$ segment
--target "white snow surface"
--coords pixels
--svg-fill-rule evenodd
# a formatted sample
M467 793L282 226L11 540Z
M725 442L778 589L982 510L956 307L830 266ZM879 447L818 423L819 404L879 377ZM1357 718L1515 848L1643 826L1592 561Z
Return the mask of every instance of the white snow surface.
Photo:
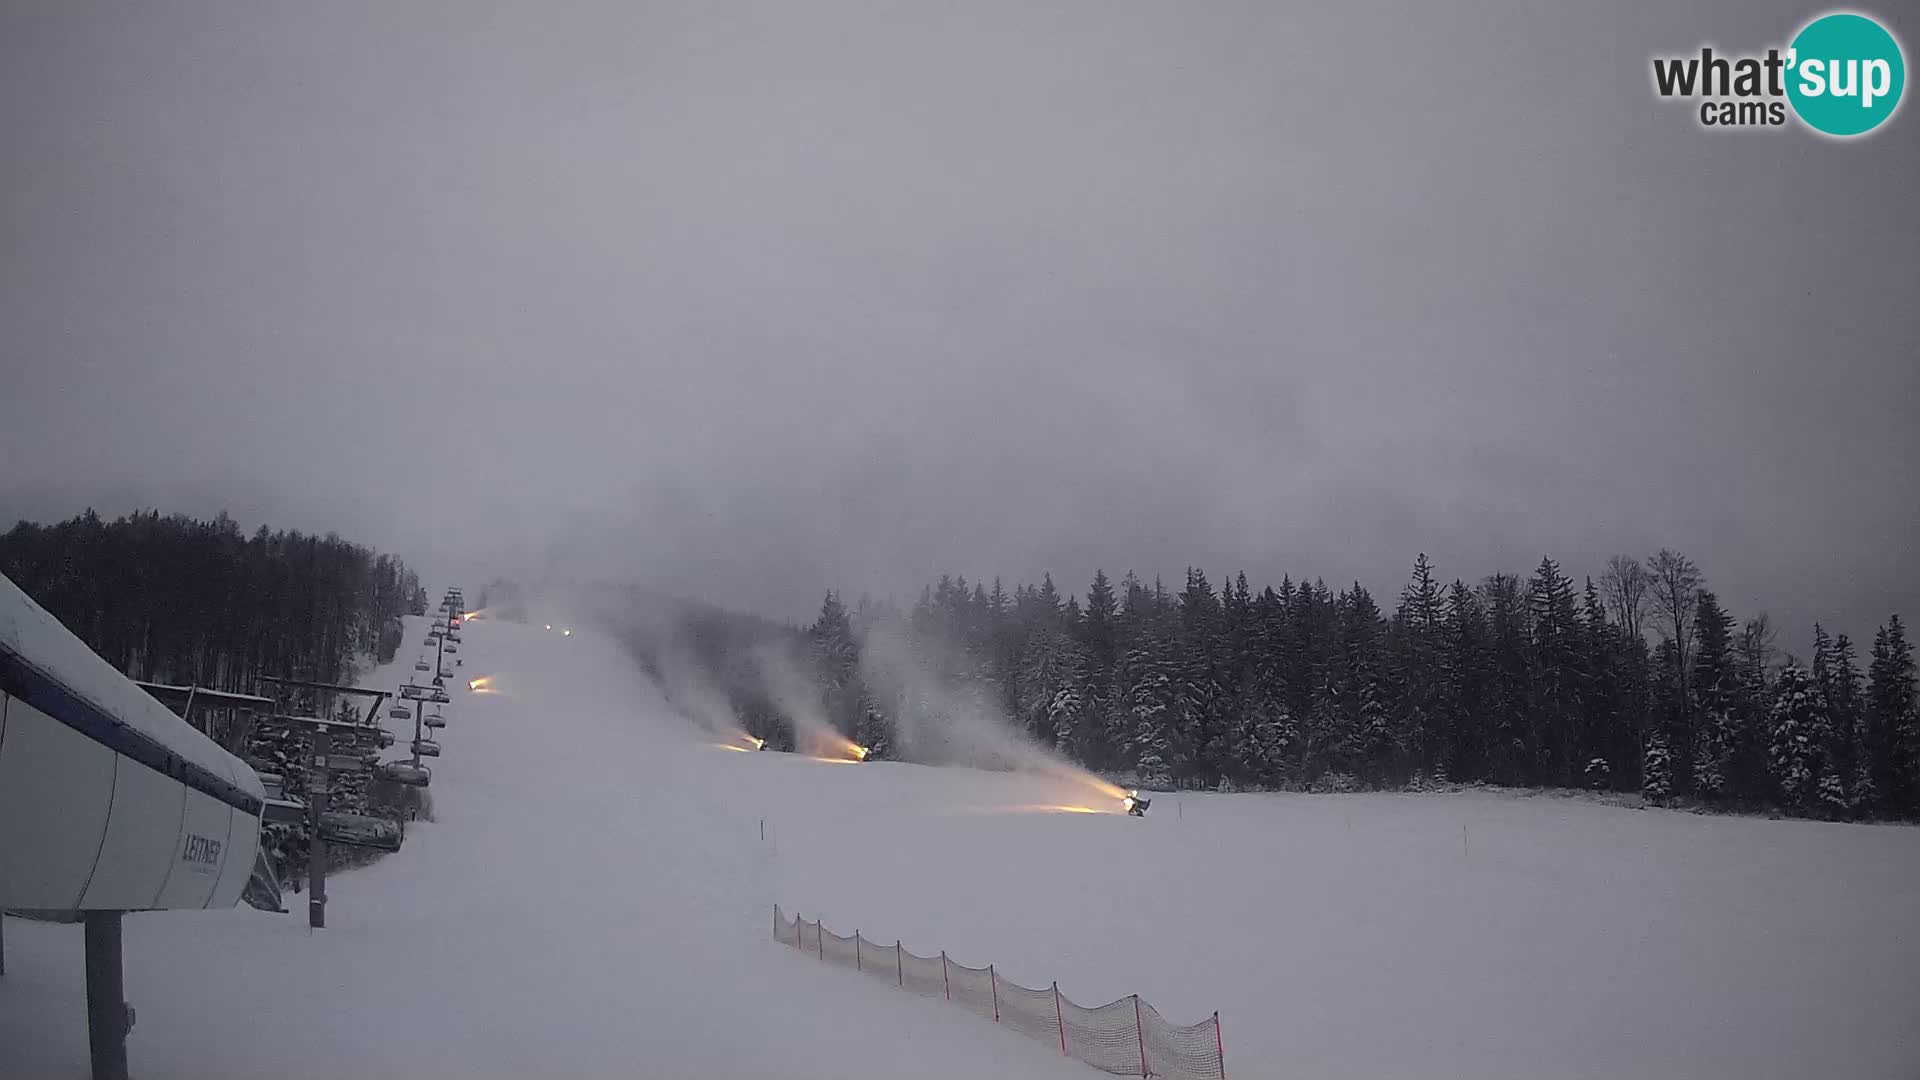
M1920 1068L1920 829L1713 817L1517 795L1159 796L1146 819L1036 809L1111 801L1068 780L885 763L831 764L778 753L727 752L676 716L612 640L481 619L471 622L431 788L437 820L411 825L403 852L330 880L329 928L309 935L301 895L288 916L240 910L129 915L126 925L127 994L139 1012L129 1054L142 1079L246 1076L1095 1077L1049 1045L814 960L771 941L771 906L978 967L1094 1005L1137 991L1176 1024L1221 1012L1229 1077L1903 1077ZM0 1005L0 1077L86 1076L80 928L8 920ZM368 685L405 682L413 659L406 651ZM496 693L472 694L463 680L490 673Z

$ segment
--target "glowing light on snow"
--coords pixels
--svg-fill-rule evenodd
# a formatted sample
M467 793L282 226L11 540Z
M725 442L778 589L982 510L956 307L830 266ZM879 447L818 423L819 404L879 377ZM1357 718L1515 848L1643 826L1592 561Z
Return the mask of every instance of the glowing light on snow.
M1130 795L1128 791L1098 776L1065 762L1050 760L1036 766L1036 770L1078 784L1113 800L1124 800Z
M730 743L714 743L713 746L719 749L730 751L745 752L751 752L748 747Z
M796 752L821 760L837 760L845 762L863 762L871 753L870 748L861 746L832 729L803 728L796 733Z
M1061 813L1115 816L1117 811L1082 805L1058 804L1020 804L1003 807L984 807L963 812L983 814L1046 813Z

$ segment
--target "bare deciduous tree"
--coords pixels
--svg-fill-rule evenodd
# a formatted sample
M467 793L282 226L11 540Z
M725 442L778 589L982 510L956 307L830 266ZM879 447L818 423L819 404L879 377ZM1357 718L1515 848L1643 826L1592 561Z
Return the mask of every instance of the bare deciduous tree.
M1644 635L1644 601L1651 579L1645 567L1636 559L1629 556L1616 555L1609 558L1606 569L1601 578L1600 587L1606 607L1616 623L1637 639Z
M1743 628L1738 647L1744 674L1753 687L1765 686L1765 674L1769 670L1778 651L1775 644L1779 630L1773 625L1769 615L1763 612L1747 620Z
M1686 702L1687 678L1692 632L1698 593L1703 581L1699 568L1689 557L1669 549L1663 548L1648 560L1651 590L1657 615L1675 646L1681 702Z

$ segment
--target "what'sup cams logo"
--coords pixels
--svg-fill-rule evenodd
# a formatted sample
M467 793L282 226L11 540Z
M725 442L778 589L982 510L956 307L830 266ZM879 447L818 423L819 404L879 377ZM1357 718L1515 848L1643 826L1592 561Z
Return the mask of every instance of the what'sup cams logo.
M1840 12L1819 16L1800 29L1786 48L1771 47L1763 54L1723 56L1707 45L1696 55L1653 58L1653 86L1659 97L1698 100L1697 123L1708 128L1784 127L1792 114L1813 131L1839 139L1865 135L1883 126L1897 112L1905 85L1905 62L1900 43L1885 25L1863 14Z

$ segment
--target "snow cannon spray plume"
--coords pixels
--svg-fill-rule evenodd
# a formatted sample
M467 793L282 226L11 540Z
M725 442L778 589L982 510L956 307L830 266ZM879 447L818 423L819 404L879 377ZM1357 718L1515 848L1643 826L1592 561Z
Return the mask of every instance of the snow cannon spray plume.
M1036 744L1017 728L978 686L950 685L940 671L964 671L971 665L963 654L913 632L903 619L878 620L866 627L861 641L860 664L861 676L887 700L899 702L893 721L901 758L932 764L964 764L983 768L1041 773L1101 795L1090 802L1119 805L1128 792Z
M846 761L863 761L869 751L849 739L834 726L827 715L821 691L789 646L783 643L769 643L756 648L753 655L755 669L768 696L774 704L793 724L796 748L802 754L827 760Z
M661 687L670 703L696 725L730 743L743 742L751 743L758 749L758 741L744 731L726 695L714 686L695 659L678 645L669 645L659 650L657 662Z

